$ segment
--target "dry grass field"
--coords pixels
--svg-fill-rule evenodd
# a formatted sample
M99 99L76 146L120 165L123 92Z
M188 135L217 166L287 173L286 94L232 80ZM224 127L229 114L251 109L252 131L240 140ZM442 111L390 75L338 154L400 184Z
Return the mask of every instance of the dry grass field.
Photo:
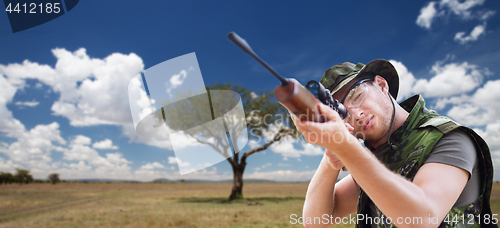
M244 191L245 199L231 202L226 201L232 184L207 184L185 183L162 184L148 183L60 183L56 185L47 184L11 185L0 185L0 227L99 227L302 227L290 223L290 214L301 215L307 184L303 183L296 184L280 183L253 183L245 184ZM495 184L491 202L493 213L500 213L500 184ZM353 227L353 225L348 225L344 227Z

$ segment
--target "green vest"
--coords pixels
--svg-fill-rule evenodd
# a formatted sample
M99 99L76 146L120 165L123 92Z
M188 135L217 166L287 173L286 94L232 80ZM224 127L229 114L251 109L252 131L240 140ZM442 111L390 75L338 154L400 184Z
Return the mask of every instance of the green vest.
M391 136L391 141L397 148L394 150L386 144L381 146L375 150L371 149L378 159L392 171L397 173L412 181L418 170L429 156L435 145L443 135L457 128L461 128L468 133L475 145L477 153L477 156L481 179L481 195L472 203L462 207L453 207L445 218L438 227L498 227L491 216L491 211L489 203L491 193L493 176L493 167L489 150L487 145L482 138L471 129L461 126L449 118L438 115L436 112L426 109L424 100L420 95L416 95L399 104L410 113L403 125L396 130ZM371 200L361 188L358 200L357 212L358 216L371 217L369 206ZM392 224L386 224L387 219L377 207L377 214L378 220L371 220L378 222L377 227L396 227ZM369 220L358 221L357 227L371 227L371 224L365 224ZM422 219L426 222L427 217Z

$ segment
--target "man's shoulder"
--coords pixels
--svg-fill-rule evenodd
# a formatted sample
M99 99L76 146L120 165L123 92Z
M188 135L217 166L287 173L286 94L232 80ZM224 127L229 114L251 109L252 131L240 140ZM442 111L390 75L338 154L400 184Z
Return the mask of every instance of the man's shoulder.
M462 125L461 125L450 118L445 116L434 116L436 117L431 117L423 119L421 123L420 122L417 128L420 128L433 127L440 131L441 133L446 134L450 132L460 128Z

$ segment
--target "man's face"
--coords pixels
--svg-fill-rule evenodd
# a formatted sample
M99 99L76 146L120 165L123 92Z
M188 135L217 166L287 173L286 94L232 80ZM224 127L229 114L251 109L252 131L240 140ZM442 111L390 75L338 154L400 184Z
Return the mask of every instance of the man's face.
M387 141L387 135L389 131L393 110L391 102L387 94L388 92L388 86L386 81L378 75L373 82L365 82L351 90L348 89L359 80L354 80L332 96L340 101L344 98L345 94L357 89L358 91L363 88L367 95L364 101L357 107L348 107L348 112L350 116L345 121L349 123L354 129L352 133L358 138L362 139L370 145L376 147ZM344 105L349 102L344 101Z

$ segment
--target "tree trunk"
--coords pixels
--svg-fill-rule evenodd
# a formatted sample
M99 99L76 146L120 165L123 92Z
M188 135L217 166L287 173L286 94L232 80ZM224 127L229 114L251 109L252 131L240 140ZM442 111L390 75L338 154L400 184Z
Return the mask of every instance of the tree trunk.
M229 200L240 199L244 198L243 197L242 191L243 187L243 174L246 164L239 164L235 166L234 165L232 166L233 170L233 186Z
M262 151L266 149L275 142L281 140L282 136L287 134L292 130L284 128L281 128L275 135L271 141L260 147L251 150L246 152L242 156L240 161L238 152L235 156L226 160L231 164L233 171L233 186L229 200L242 199L243 197L242 191L243 187L243 174L247 163L246 162L247 157L255 153Z

